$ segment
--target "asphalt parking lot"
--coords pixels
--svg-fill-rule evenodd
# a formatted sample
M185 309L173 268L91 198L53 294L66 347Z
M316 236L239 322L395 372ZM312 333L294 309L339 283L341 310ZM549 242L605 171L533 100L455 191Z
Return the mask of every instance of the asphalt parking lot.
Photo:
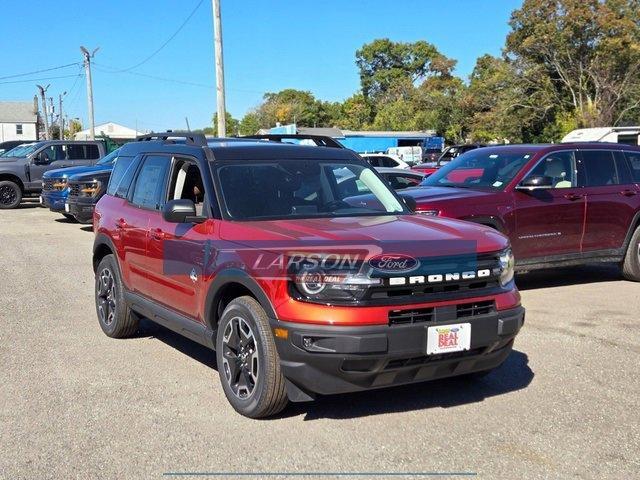
M455 379L376 392L323 398L312 404L293 405L277 418L258 421L238 416L224 398L212 352L146 321L135 339L112 340L101 332L94 310L91 259L93 236L90 227L74 224L35 205L0 213L0 478L158 478L168 472L423 472L476 473L478 478L636 478L640 469L640 285L621 280L615 266L593 266L518 276L528 319L506 364L485 379L472 382Z

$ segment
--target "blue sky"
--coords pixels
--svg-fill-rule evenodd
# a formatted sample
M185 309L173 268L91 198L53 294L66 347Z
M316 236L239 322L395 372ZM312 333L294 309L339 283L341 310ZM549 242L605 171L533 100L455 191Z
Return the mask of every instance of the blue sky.
M156 56L129 72L114 72L132 67L150 56L178 29L200 0L112 0L108 2L91 0L66 0L62 2L34 0L27 2L3 1L0 78L81 61L79 46L99 47L93 72L96 122L114 121L132 127L155 130L184 128L187 116L192 128L208 126L215 108L215 100L211 0L204 0L184 28ZM510 13L521 5L521 0L345 0L341 1L285 0L222 0L222 11L228 111L238 118L259 103L264 93L289 88L308 90L323 100L344 100L358 89L359 82L354 52L365 43L384 36L396 41L431 41L443 54L458 60L457 73L466 76L470 73L478 56L486 53L499 54L504 44ZM79 65L32 75L0 79L0 100L30 100L36 92L35 83L51 84L48 93L56 98L63 91L68 91L65 104L70 116L81 118L86 126L86 91L84 78L75 76L81 71ZM166 81L159 78L177 80L188 84Z

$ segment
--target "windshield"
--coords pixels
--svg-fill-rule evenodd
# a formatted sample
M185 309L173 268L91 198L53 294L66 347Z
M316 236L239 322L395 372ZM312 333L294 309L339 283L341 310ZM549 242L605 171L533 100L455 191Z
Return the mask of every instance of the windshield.
M421 186L435 186L471 188L486 188L497 190L504 188L515 176L522 167L530 160L532 153L520 152L498 151L491 149L477 149L468 152L451 161L421 182Z
M117 149L105 156L97 162L97 165L113 165L115 161L116 160L120 149Z
M228 216L238 220L254 220L374 215L393 215L410 213L392 190L371 168L360 164L341 161L311 159L307 160L296 160L224 163L216 170Z
M3 157L25 157L37 150L43 143L33 143L31 144L23 144L16 147L6 152L1 155Z

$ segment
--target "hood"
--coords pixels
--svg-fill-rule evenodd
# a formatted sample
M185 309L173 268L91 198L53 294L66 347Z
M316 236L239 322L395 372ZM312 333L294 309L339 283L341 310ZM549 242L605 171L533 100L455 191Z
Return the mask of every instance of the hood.
M91 166L82 166L62 168L48 171L43 174L43 178L67 178L73 175L85 173L92 172L105 169L105 165L95 165Z
M444 187L437 187L426 186L402 190L402 195L409 195L415 199L418 206L422 203L427 203L430 205L441 200L470 199L477 199L496 194L492 192L464 188Z
M80 181L93 179L95 177L109 177L112 171L112 166L98 166L92 167L88 170L70 175L68 175L69 181Z
M497 231L488 227L452 219L427 217L416 214L412 215L328 218L241 222L222 222L220 235L224 240L252 247L269 249L265 246L272 243L291 249L297 246L313 247L315 243L330 251L334 248L338 249L350 245L376 245L386 253L403 253L421 256L431 256L470 253L485 253L498 251L508 247L508 239Z
M25 157L0 157L0 164L7 163L18 163L22 164L27 162L29 158Z

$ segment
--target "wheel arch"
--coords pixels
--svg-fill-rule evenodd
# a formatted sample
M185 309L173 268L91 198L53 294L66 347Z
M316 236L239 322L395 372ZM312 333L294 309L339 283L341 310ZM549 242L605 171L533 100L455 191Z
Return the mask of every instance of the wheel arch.
M275 311L268 297L264 291L250 275L244 271L239 269L229 269L217 273L207 292L207 296L205 302L204 319L208 327L215 331L220 318L224 309L229 302L235 298L246 295L253 297L261 306L270 318L276 318Z
M25 190L24 184L23 182L17 175L9 173L0 173L0 181L10 181L16 183L20 188L23 193Z
M109 237L103 234L98 234L94 242L93 249L93 253L92 264L94 272L95 273L100 262L106 255L113 254L116 258L116 264L119 270L120 268L116 253L117 251L114 244Z

